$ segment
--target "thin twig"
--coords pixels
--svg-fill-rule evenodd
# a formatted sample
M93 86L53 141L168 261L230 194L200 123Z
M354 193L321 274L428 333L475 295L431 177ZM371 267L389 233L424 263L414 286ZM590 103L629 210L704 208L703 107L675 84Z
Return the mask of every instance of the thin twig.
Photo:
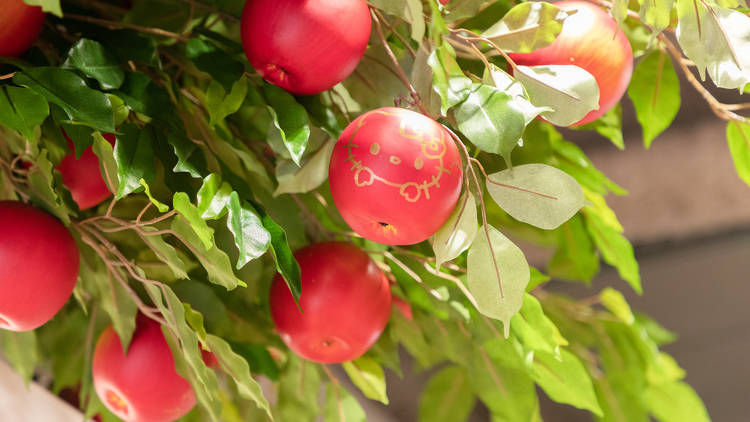
M188 37L183 36L183 35L157 28L146 27L144 26L102 19L81 15L69 13L65 13L64 18L69 19L78 20L113 29L130 29L151 34L175 39L184 42L188 42Z

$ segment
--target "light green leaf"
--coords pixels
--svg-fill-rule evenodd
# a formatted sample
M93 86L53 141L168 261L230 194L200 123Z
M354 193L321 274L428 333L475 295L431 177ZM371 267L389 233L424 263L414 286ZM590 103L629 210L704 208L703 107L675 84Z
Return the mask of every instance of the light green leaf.
M202 219L220 219L225 213L226 207L229 203L229 197L232 192L232 188L228 183L224 182L219 174L212 173L203 179L203 183L197 194L197 209Z
M462 422L467 419L475 404L475 398L470 386L470 381L464 368L457 366L450 366L443 369L432 377L425 386L419 401L419 421L425 422L440 421Z
M540 113L546 120L558 126L569 126L579 121L591 111L599 108L599 88L593 76L582 68L572 65L548 65L546 66L515 66L514 75L525 87L532 104L538 107L548 107L554 110Z
M368 3L390 15L393 15L403 19L411 25L411 38L421 44L425 32L425 23L423 15L423 8L421 0L372 0Z
M9 128L20 132L27 139L32 142L36 139L34 132L35 127L41 124L49 114L49 107L47 102L42 96L27 88L4 85L0 87L0 124Z
M641 282L638 263L635 259L632 246L629 241L616 230L607 224L596 214L589 212L585 212L587 228L594 242L601 253L604 261L616 268L621 278L630 284L633 289L638 293L642 293Z
M613 0L610 10L610 14L616 22L618 27L622 27L628 12L628 0Z
M652 29L652 37L654 37L669 26L671 12L674 0L638 0L639 6L640 4L639 14L641 22L651 27Z
M279 160L276 169L276 178L278 182L278 186L274 192L274 197L286 193L305 193L313 190L325 182L328 176L328 168L332 152L336 142L334 139L329 139L323 146L308 159L304 161L301 167L296 166L293 162L286 160Z
M649 148L653 139L670 126L680 107L681 102L679 81L673 67L671 59L667 53L658 50L651 53L642 60L635 69L628 90L628 95L633 102L638 120L643 130L644 145Z
M34 6L41 6L44 12L51 13L59 18L63 18L62 10L60 4L60 0L22 0L27 4Z
M438 270L442 263L452 260L468 249L474 240L478 229L476 202L472 192L464 192L449 218L443 225L434 235L432 241L432 245L436 261L435 265Z
M117 192L119 189L119 180L117 168L117 162L114 157L114 147L98 131L93 133L93 140L92 149L94 153L98 158L102 177L111 192Z
M142 179L149 184L155 176L154 154L152 145L154 141L150 128L142 129L133 124L129 123L120 127L114 150L114 158L117 164L117 172L119 184L115 199L120 199L142 188L141 181Z
M750 17L739 11L729 9L694 0L677 0L678 22L676 28L676 36L685 55L695 63L702 79L705 79L706 71L717 87L731 89L741 89L750 82L750 22Z
M307 113L302 105L297 102L292 95L275 85L265 84L263 87L263 94L268 103L268 109L271 114L274 126L279 130L283 141L291 155L292 160L299 165L306 148L310 134L310 128Z
M325 407L323 411L323 418L324 422L366 422L367 418L365 413L356 398L351 395L347 390L336 383L329 383L326 392Z
M644 399L646 406L651 414L657 419L662 422L709 422L710 418L703 403L700 398L690 386L683 382L673 382L673 383L654 385L649 386L644 393Z
M580 130L593 130L609 140L620 150L624 150L625 146L622 131L622 109L620 103L618 103L610 109L604 114L597 119L587 124L571 127L571 129Z
M431 56L435 54L427 49L423 44L418 50L412 68L411 74L409 79L427 110L431 115L435 116L440 114L441 98L437 91L433 85L434 78L433 69L430 65L429 61Z
M139 182L142 187L144 188L144 192L147 196L152 204L156 207L158 211L163 213L169 210L169 206L161 202L154 197L151 192L150 187L147 182L143 178Z
M476 300L480 313L502 321L504 326L505 336L509 335L511 318L519 311L522 305L526 286L530 278L530 272L528 264L522 251L498 230L491 226L480 229L469 250L468 257L468 273L467 280L468 288Z
M263 225L259 216L252 205L246 201L240 200L237 192L231 192L227 206L228 214L228 228L232 233L239 253L240 254L235 268L240 269L250 261L263 255L270 246L271 242L271 238L270 234Z
M582 216L576 215L558 228L558 247L548 264L547 269L550 275L556 278L589 282L600 270L600 259L584 224Z
M483 151L502 155L508 163L511 153L520 140L527 122L526 116L516 107L511 96L496 87L482 84L473 84L470 92L466 99L456 107L455 114L459 129L473 144Z
M447 110L460 103L466 99L472 89L472 81L464 75L455 58L455 52L449 43L444 43L433 51L428 58L428 63L433 71L433 83L434 87L441 99L441 113L446 114Z
M544 390L551 399L558 402L572 405L578 408L588 410L599 416L603 415L594 390L591 378L578 358L567 350L563 349L559 358L553 355L541 352L534 354L532 366L532 376L537 384Z
M4 356L12 366L24 380L27 386L31 382L35 368L39 361L36 332L34 331L17 332L4 330L0 330L0 343Z
M188 275L185 270L186 266L184 262L179 256L173 246L168 243L160 236L155 235L151 236L143 236L144 241L154 253L158 259L165 263L171 270L173 272L174 276L180 279L189 279ZM141 229L146 232L156 231L156 228L149 226L145 226Z
M382 368L374 359L364 356L352 361L344 362L342 365L352 381L362 392L367 397L387 405L389 402L386 392L385 376Z
M318 401L320 389L320 375L316 364L304 360L292 353L289 357L287 364L280 375L278 403L276 408L277 418L280 422L288 421L313 422L319 414L319 406Z
M229 257L212 242L210 247L205 247L204 243L198 236L186 218L179 214L172 222L171 227L186 243L186 245L197 258L205 269L208 275L209 281L215 284L223 286L230 291L238 286L246 286L246 284L235 276Z
M600 294L601 303L616 316L625 323L629 325L634 323L634 316L629 306L622 293L612 288L606 287Z
M14 75L13 82L19 85L28 87L45 98L50 102L59 106L64 110L71 121L85 124L102 131L111 133L115 131L112 107L108 97L101 92L89 88L83 80L73 72L59 68L49 67L30 67Z
M239 393L243 398L251 400L261 409L265 411L269 418L273 419L268 401L264 396L260 386L250 372L250 368L246 360L232 350L230 346L226 341L219 337L210 334L206 336L206 341L210 349L216 356L223 371L229 375L234 381L237 387Z
M555 355L559 355L559 347L569 344L562 336L552 321L545 315L540 303L532 294L524 293L523 305L518 314L513 317L511 321L511 331L514 335L526 349L534 351L539 351Z
M548 230L556 228L569 219L584 205L584 192L576 180L565 172L544 164L526 164L501 171L489 175L486 184L487 189L494 201L509 214L517 220Z
M111 90L119 88L124 81L124 71L120 68L116 59L107 51L103 45L96 41L84 38L77 41L68 51L68 56L63 65L67 67L73 67L79 70L87 76L96 79L104 90Z
M562 10L552 4L543 2L529 2L516 5L503 16L503 18L484 32L483 36L490 39L502 49L507 52L526 53L551 44L561 31L563 22L571 13Z
M732 156L736 171L740 178L750 187L750 125L734 121L730 121L727 126L726 134L729 146L730 152Z
M210 116L210 126L214 126L228 116L236 112L243 103L248 91L248 85L247 78L243 77L236 81L232 86L231 92L227 95L225 90L221 84L213 80L209 84L206 94L205 100L206 106Z
M34 159L34 166L36 170L28 174L28 181L32 189L32 198L40 203L51 213L61 220L66 224L70 224L70 219L67 208L59 196L54 189L53 165L47 156L48 150L41 150L39 155Z
M173 208L185 218L185 221L189 223L192 230L199 238L206 249L211 248L214 243L213 236L213 229L207 225L198 208L192 204L188 196L185 192L178 192L174 194L173 201Z

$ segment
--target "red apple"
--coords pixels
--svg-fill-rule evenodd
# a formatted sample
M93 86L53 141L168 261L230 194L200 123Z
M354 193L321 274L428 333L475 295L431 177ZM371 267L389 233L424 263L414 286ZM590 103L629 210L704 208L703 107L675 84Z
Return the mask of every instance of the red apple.
M631 77L633 65L632 49L626 36L617 26L616 22L609 14L599 7L586 1L574 0L565 0L553 4L564 10L574 10L578 11L566 19L561 32L552 44L529 53L517 54L510 54L510 58L517 64L529 66L542 65L576 65L589 72L595 79L600 90L599 109L591 111L581 120L571 126L586 124L596 120L618 103L628 86Z
M267 81L295 94L302 95L314 94L327 90L342 81L353 72L365 52L370 35L371 21L367 3L363 0L248 0L245 5L241 22L242 43L249 62Z
M102 333L96 345L93 360L93 377L95 389L100 399L111 412L125 421L134 422L164 422L176 420L189 412L196 403L194 392L188 381L177 373L172 352L163 335L160 324L140 314L129 349L124 354L119 337L111 326Z
M205 365L210 368L214 369L218 369L220 366L218 360L218 359L215 354L209 351L202 349L201 348L201 353L202 359Z
M44 18L44 14L41 7L37 6L29 6L21 0L2 0L0 3L0 56L17 56L23 53L34 43L42 29Z
M35 329L50 320L62 307L71 295L77 280L79 265L79 253L76 243L67 228L59 221L50 215L24 203L11 201L0 201L0 328L15 331L25 331Z
M362 114L344 130L333 151L329 168L329 180L332 196L340 213L353 230L367 239L386 244L414 244L425 240L435 233L449 217L460 195L462 180L461 160L456 145L443 127L432 119L418 113L398 108L382 108Z
M70 191L73 198L81 210L88 209L97 205L112 195L103 178L100 166L100 161L93 151L91 147L86 148L79 158L76 158L73 143L68 136L64 134L71 152L63 158L57 169L61 173L64 184ZM110 133L106 133L102 136L114 146L115 140L115 135Z
M338 363L355 359L367 351L376 341L382 332L388 320L391 307L391 294L388 281L382 272L366 253L353 245L339 242L324 242L310 245L298 251L295 256L300 265L302 274L300 306L303 312L298 309L290 292L280 274L275 277L270 292L270 307L275 326L284 342L296 353L306 359L317 362Z

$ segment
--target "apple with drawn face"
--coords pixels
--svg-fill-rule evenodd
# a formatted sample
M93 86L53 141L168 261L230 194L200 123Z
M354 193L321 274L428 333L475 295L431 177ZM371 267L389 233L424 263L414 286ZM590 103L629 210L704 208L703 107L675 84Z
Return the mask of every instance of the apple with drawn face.
M22 0L0 0L0 56L18 56L25 52L34 42L41 32L45 17L41 7L28 5Z
M449 217L459 197L462 184L462 168L458 150L449 133L438 123L422 114L399 108L388 107L370 111L358 117L343 131L334 148L329 167L329 182L334 201L342 216L355 232L370 240L385 244L402 245L419 243L433 235Z

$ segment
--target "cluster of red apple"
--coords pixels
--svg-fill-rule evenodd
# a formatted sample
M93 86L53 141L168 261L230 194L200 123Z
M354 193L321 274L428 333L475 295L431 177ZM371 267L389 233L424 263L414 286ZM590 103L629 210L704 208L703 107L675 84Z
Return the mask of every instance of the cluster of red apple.
M368 239L385 244L415 244L430 238L449 217L461 192L463 166L455 143L444 126L421 114L398 108L383 108L363 113L344 130L335 147L329 166L330 189L339 212L355 232ZM359 357L376 342L388 321L392 300L388 279L364 251L348 243L331 242L309 245L295 254L302 271L302 293L298 307L279 274L274 281L270 293L270 306L275 326L287 346L306 359L321 362L343 362ZM364 0L313 0L300 3L294 0L247 0L242 19L242 42L250 64L269 82L298 95L311 95L331 88L353 73L367 47L371 23L369 9ZM34 329L51 319L70 297L78 275L79 257L77 246L69 231L51 216L23 203L0 201L0 328L19 331ZM175 372L173 357L158 324L140 315L132 341L126 354L115 331L110 326L98 340L93 360L95 388L101 399L113 413L126 420L166 421L178 418L190 410L196 401L189 383ZM632 68L632 55L629 43L610 16L597 7L583 1L565 1L557 4L564 9L577 9L553 44L528 54L511 54L517 65L576 64L595 76L600 90L599 110L592 111L577 125L595 120L618 102L628 84ZM0 55L21 55L37 38L45 18L40 8L26 5L22 0L5 0L0 3ZM57 168L80 209L93 207L111 195L101 176L98 159L88 147L78 160L70 153ZM394 301L410 319L411 311L406 303L395 297ZM107 141L114 144L114 135L106 134Z

